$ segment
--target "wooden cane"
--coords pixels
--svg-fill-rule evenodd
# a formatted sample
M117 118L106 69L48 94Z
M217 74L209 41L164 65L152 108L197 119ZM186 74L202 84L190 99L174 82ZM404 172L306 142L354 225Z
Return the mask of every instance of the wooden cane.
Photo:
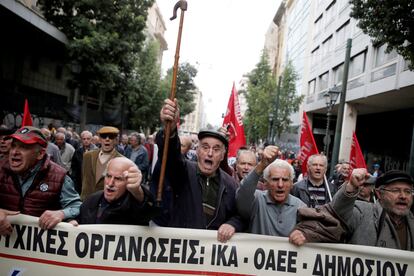
M181 10L179 28L176 49L174 62L172 82L169 99L173 101L175 97L176 93L176 85L178 69L179 54L180 50L181 40L184 18L184 13L187 9L187 1L181 0L174 5L173 16L169 19L173 21L176 17L178 8L182 9ZM164 144L162 160L161 168L158 186L156 202L159 207L161 205L163 188L168 154L169 140L171 131L170 129L172 122L167 122L165 126L164 133Z

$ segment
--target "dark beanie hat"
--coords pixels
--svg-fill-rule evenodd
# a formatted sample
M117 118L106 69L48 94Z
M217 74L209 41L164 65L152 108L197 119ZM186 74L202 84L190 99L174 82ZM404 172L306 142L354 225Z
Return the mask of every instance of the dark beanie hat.
M376 185L375 185L377 188L383 185L387 185L398 181L399 182L403 182L412 185L414 184L414 182L411 176L406 173L407 172L396 170L390 170L378 177L376 181Z

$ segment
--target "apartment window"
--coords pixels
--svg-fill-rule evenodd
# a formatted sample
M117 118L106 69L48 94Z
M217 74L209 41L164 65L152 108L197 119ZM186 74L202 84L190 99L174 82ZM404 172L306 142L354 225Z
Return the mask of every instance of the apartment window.
M357 76L361 74L365 71L366 52L366 51L363 52L355 56L351 59L349 70L349 74L350 78L356 77Z
M332 1L332 2L327 8L325 14L325 19L326 25L327 25L333 21L336 13L336 1Z
M308 84L308 96L311 95L313 95L315 92L316 83L316 79L311 80Z
M328 81L329 73L327 72L319 76L319 91L322 91L328 88Z
M317 64L319 59L320 51L318 46L313 52L312 50L311 57L311 68L314 68Z
M350 30L349 21L346 22L346 23L339 28L336 32L336 47L342 46L345 42L350 36Z
M393 49L390 53L386 53L386 44L384 44L376 48L375 65L375 67L378 67L387 63L397 58L397 52L394 50Z
M333 69L334 79L334 84L337 85L341 84L343 79L343 71L344 65L343 63L337 66Z
M321 54L322 58L323 59L329 56L331 51L332 51L332 36L329 37L329 38L325 40L322 44Z
M322 28L322 18L323 18L321 14L316 20L314 24L314 36L316 36L321 32Z

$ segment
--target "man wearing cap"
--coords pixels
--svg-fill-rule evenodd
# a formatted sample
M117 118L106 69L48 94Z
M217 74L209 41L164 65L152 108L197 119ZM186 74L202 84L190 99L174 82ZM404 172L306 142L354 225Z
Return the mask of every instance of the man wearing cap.
M43 229L51 229L59 222L76 217L79 213L79 208L81 203L78 193L75 191L73 182L66 174L66 170L50 160L50 158L46 153L47 141L39 129L32 127L23 127L10 136L13 140L8 160L0 160L0 235L9 235L13 229L6 216L20 213L39 217L39 226Z
M160 118L163 123L169 122L171 132L170 136L166 172L166 179L171 185L173 192L173 203L170 226L177 227L218 230L218 240L224 242L231 238L234 233L245 229L241 219L237 214L235 195L237 184L232 177L219 168L220 163L224 158L228 144L227 138L221 132L209 130L198 132L199 144L197 151L197 162L187 160L180 152L181 145L177 133L176 126L179 116L179 111L176 100L173 101L166 99L160 113ZM155 138L161 154L164 146L163 141L164 131L160 130Z
M99 136L99 139L101 146L99 150L94 150L86 152L83 157L82 172L82 187L81 198L83 202L87 196L99 190L103 190L104 184L104 172L107 165L110 160L116 157L122 157L123 155L116 151L115 147L117 143L117 138L119 131L117 128L109 126L105 126L100 129L97 132Z
M413 200L413 179L406 172L394 170L389 171L377 178L375 185L375 192L378 199L376 203L372 203L356 200L362 186L370 176L366 169L362 168L358 169L354 169L349 180L344 183L341 188L335 195L332 202L330 204L336 213L346 224L348 228L348 243L362 245L374 246L405 250L410 251L414 251L414 217L410 210ZM295 237L290 240L295 244L300 245L307 241L305 238L296 232Z
M8 157L11 146L12 139L8 136L14 132L13 130L6 127L7 126L2 125L1 127L0 125L0 160L7 159L8 159Z

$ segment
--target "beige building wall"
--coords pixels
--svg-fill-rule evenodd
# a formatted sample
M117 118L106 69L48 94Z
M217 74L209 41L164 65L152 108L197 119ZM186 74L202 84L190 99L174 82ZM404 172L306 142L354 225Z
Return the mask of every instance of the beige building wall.
M193 112L189 114L184 117L184 123L180 125L179 129L179 133L182 134L189 134L198 133L200 129L204 128L205 126L205 118L203 114L204 112L204 106L202 92L196 89L194 97L195 108Z

